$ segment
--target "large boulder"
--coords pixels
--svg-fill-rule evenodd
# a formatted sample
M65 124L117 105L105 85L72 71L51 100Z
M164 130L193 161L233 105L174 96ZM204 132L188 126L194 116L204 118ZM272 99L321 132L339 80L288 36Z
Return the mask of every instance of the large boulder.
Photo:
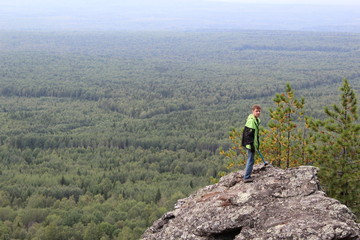
M310 166L304 166L284 170L270 166L254 165L253 175L254 182L246 183L242 181L244 171L239 171L225 176L216 184L208 186L198 191L187 198L178 201L174 210L165 214L150 227L142 236L142 240L179 240L183 239L214 240L277 240L281 239L294 240L298 239L325 240L351 240L360 239L360 225L355 222L355 216L347 207L336 200L328 197L320 188L317 176L317 168Z

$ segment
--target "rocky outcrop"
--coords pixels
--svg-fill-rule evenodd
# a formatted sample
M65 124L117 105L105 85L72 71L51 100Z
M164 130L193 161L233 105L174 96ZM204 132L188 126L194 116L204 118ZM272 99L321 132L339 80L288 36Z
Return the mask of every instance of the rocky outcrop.
M242 183L243 171L232 173L220 179L219 183L205 187L187 198L178 201L174 210L165 214L150 227L143 235L142 240L179 240L183 239L202 240L277 240L281 239L292 240L300 239L323 240L351 240L360 239L360 225L355 222L355 217L351 211L337 200L327 197L324 192L320 190L317 175L317 167L305 166L285 170L269 166L255 165L253 172L254 182L248 183Z

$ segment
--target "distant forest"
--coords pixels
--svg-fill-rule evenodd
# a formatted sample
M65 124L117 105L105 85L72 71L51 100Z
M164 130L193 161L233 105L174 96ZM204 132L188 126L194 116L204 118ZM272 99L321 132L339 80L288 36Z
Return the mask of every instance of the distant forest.
M220 172L228 172L226 159L218 153L220 147L227 149L232 144L228 139L230 128L241 129L252 105L256 103L262 106L262 124L265 128L269 119L269 108L274 107L273 97L284 90L286 83L290 83L297 95L305 98L305 115L324 119L324 107L337 103L342 79L347 78L356 92L360 93L360 34L277 31L151 32L5 32L0 34L0 239L75 239L79 240L102 239L138 239L147 227L164 213L172 209L176 201L211 183L211 179L218 177Z

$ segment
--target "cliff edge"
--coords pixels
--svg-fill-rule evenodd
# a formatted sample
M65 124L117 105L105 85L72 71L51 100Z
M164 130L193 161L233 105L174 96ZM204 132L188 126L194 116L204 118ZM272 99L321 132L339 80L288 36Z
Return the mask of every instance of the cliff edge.
M270 166L255 165L253 172L254 182L248 183L243 183L242 179L244 172L240 171L222 177L218 183L199 190L190 196L177 202L174 210L165 214L144 232L142 240L179 240L184 239L191 240L247 240L251 239L262 240L296 239L327 240L360 240L360 224L356 223L354 214L344 205L334 199L327 197L325 193L320 190L317 175L318 168L307 166L303 166L286 170Z

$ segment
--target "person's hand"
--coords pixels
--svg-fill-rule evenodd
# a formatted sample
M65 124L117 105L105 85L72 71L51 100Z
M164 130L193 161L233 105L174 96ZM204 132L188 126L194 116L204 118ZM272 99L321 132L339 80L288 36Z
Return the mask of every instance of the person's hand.
M251 152L254 153L255 153L255 148L253 143L249 145L251 146Z

